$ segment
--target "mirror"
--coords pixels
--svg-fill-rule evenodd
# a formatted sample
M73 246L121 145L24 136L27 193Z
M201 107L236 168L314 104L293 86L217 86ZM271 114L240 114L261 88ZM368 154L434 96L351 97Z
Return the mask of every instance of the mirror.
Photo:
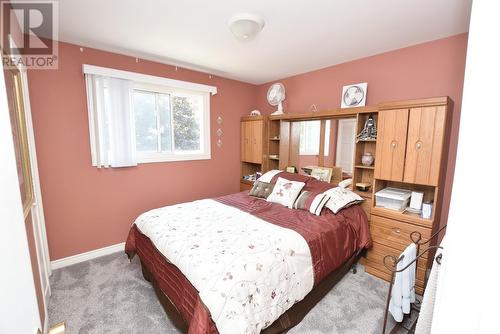
M306 174L310 173L310 167L316 166L331 167L341 167L345 178L352 174L356 131L356 118L339 118L337 119L313 120L292 122L289 166L295 166L300 174Z

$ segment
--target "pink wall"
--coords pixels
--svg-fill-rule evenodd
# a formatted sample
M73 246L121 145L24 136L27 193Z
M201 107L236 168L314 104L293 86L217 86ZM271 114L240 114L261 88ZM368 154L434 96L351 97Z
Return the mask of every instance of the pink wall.
M349 62L279 80L286 86L286 99L284 103L285 112L293 113L310 111L311 104L316 104L318 110L335 108L340 106L342 86L348 84L368 81L367 105L374 105L380 102L441 96L449 96L454 102L454 107L452 113L451 132L444 192L445 200L441 222L445 222L447 218L455 164L465 65L467 42L468 34L461 34L455 36L409 47ZM257 87L257 107L265 114L272 112L273 108L266 102L266 93L270 83L266 83Z
M87 48L81 53L78 46L65 43L59 43L59 70L33 70L28 75L33 119L50 255L53 260L123 242L132 223L140 213L153 208L180 202L232 193L239 190L240 165L239 160L239 118L253 109L255 101L255 86L215 76L211 79L205 74L161 64L142 60L136 63L135 58ZM144 164L131 168L98 169L91 166L85 84L81 64L89 64L161 76L217 86L219 93L211 98L211 118L212 160ZM219 115L223 117L222 130L223 147L219 149L215 144L217 124L215 120Z
M123 242L130 226L137 215L146 210L164 205L225 194L238 191L239 166L239 117L257 107L266 114L273 111L264 98L269 84L256 86L218 77L209 78L206 74L180 69L176 72L172 66L146 61L135 62L135 58L87 48L81 53L78 46L59 43L59 71L29 71L30 94L50 252L52 260ZM90 64L208 84L217 86L219 93L211 99L211 132L213 140L217 127L214 119L220 114L223 118L223 147L219 150L212 139L212 160L143 164L133 168L99 170L91 166L85 89L81 64ZM467 41L467 34L462 34L449 38L394 51L283 79L287 92L285 112L306 112L314 102L320 110L339 106L342 85L368 81L368 105L386 101L449 95L455 102L452 118L452 131L445 192L449 200L454 167ZM443 218L447 217L447 205Z

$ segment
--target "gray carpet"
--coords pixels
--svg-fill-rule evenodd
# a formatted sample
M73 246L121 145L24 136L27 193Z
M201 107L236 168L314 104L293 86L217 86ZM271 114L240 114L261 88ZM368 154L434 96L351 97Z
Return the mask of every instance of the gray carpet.
M78 333L179 333L169 321L157 299L150 283L143 279L137 256L130 264L124 253L117 253L54 271L51 277L52 295L49 302L49 324L53 325L61 321L65 321L69 334ZM381 329L386 296L388 287L387 283L364 272L362 266L358 266L357 274L348 273L306 317L299 325L288 332L295 334L302 333L319 334L334 333L359 334L380 333Z

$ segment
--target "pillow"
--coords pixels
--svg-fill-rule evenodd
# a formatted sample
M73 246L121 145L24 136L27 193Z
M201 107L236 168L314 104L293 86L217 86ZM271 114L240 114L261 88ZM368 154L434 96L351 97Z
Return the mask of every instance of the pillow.
M254 182L254 184L252 189L249 192L249 196L251 196L261 198L267 198L271 193L274 187L274 185L270 183L262 182L258 180Z
M320 214L322 209L328 200L330 198L323 192L303 190L297 198L293 206L294 209L298 209L305 210L318 215Z
M290 173L285 171L281 171L281 173L279 173L273 176L270 182L271 183L276 183L278 179L278 178L282 178L286 179L290 181L301 182L306 184L307 183L314 179L309 176L296 173Z
M363 201L363 198L355 193L348 189L343 188L339 187L336 187L325 192L330 198L325 206L329 209L336 215L341 209L346 208L351 205L359 203Z
M276 181L275 182L271 182L274 176L278 174L284 172L280 170L270 170L262 175L258 180L259 181L267 183L275 183Z
M351 178L347 179L346 179L340 182L339 182L338 186L342 188L346 188L350 186L351 184L352 186L352 182L354 180Z
M325 192L316 196L312 202L309 211L314 214L318 216L320 216L321 212L323 208L329 200L330 199L329 195Z
M305 184L302 182L292 181L279 177L271 193L267 198L268 203L269 202L281 204L290 208L292 208L295 201Z
M335 187L335 186L330 183L329 183L312 178L306 183L306 185L303 190L306 191L310 191L318 193L322 193L326 191Z

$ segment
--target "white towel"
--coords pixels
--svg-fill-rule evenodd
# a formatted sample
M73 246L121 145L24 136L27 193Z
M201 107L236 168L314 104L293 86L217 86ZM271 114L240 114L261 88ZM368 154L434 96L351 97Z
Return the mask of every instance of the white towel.
M411 303L415 303L415 275L416 267L414 262L407 269L401 272L396 272L391 294L391 298L389 306L389 310L396 322L402 322L404 314L409 314L411 309ZM405 267L410 263L416 259L416 246L413 242L402 252L403 259L397 263L396 269L400 270Z
M433 264L426 287L423 298L418 320L417 322L415 334L427 334L431 333L433 315L436 293L437 288L439 280L440 265L436 262L435 258L441 254L443 250L441 249L437 249ZM444 247L444 237L440 245Z

